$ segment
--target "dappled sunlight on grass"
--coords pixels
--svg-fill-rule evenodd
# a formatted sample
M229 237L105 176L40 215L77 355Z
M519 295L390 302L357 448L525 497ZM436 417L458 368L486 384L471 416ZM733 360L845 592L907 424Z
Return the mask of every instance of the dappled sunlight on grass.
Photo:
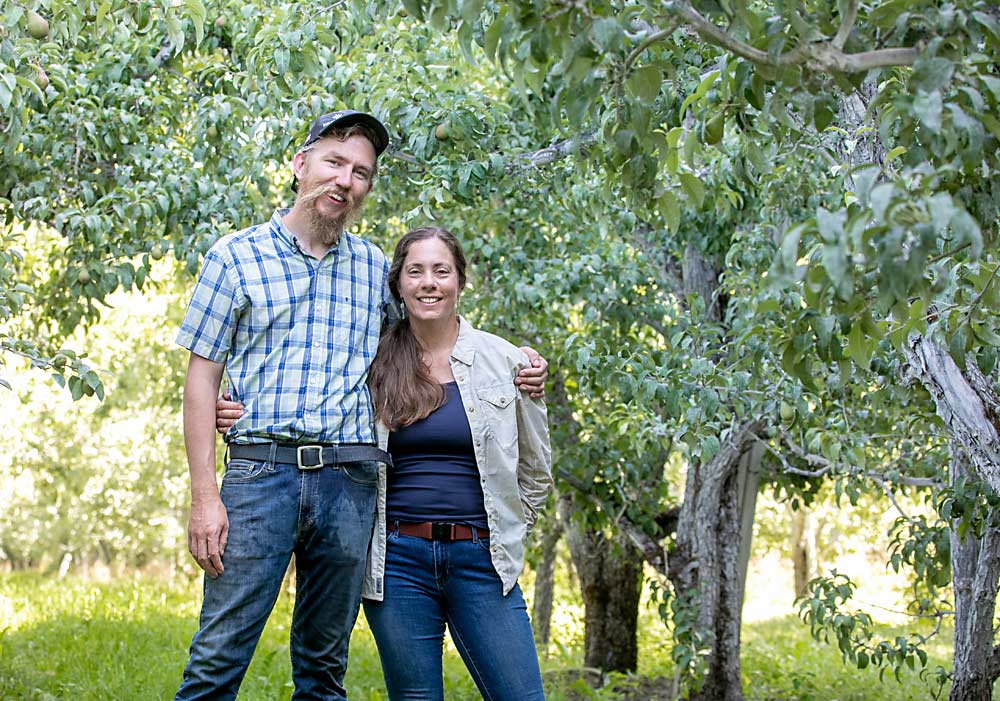
M128 577L109 582L47 579L35 574L0 575L0 699L69 699L87 701L165 699L176 691L200 607L200 581ZM743 629L743 680L747 701L901 701L930 698L929 689L916 672L907 671L899 684L889 672L880 684L877 671L854 669L842 663L836 647L813 641L808 630L789 609L787 590L772 584L768 589L776 599L761 610L785 611L766 620L747 620ZM542 660L549 701L576 701L580 699L647 701L666 697L674 676L668 631L645 597L640 612L640 666L638 676L609 676L603 687L591 692L581 677L584 610L567 576L558 581L549 657ZM287 644L293 597L284 592L279 598L241 690L240 700L269 701L288 698L292 689ZM351 660L346 682L352 701L381 701L386 698L375 644L362 613L352 639ZM447 701L473 701L480 698L452 644L445 644L445 680ZM946 631L929 645L929 668L949 664L951 633ZM889 638L910 633L911 627L879 625L879 635ZM530 603L531 574L522 582ZM926 621L918 621L920 633L928 633Z

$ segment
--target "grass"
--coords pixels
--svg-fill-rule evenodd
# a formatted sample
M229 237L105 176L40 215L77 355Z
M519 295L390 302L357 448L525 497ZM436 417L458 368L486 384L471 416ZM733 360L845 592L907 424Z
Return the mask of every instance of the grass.
M196 628L200 598L197 584L138 577L106 583L48 579L32 574L0 575L0 700L138 701L171 698L178 685L190 639ZM899 683L888 674L883 684L873 670L860 671L844 666L835 650L812 640L807 630L793 615L745 624L743 636L743 681L747 701L858 701L864 699L895 701L931 698L928 688L915 672L905 674ZM549 701L575 701L585 699L650 701L664 697L673 673L669 653L669 638L653 612L643 611L639 677L616 680L595 692L575 678L582 654L582 613L571 597L562 597L553 624L554 635L559 635L544 663ZM282 595L265 631L241 691L240 700L288 699L291 689L287 639L292 597ZM353 637L346 685L352 701L378 701L386 698L375 647L362 615ZM445 660L446 699L460 701L480 699L457 653L449 645ZM948 664L950 635L930 649L930 667ZM879 632L889 638L911 631L886 626Z

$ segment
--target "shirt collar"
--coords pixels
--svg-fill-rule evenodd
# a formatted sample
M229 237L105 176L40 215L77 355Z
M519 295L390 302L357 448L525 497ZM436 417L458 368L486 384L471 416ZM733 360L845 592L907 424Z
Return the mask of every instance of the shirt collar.
M297 237L288 229L283 220L285 216L291 211L290 208L280 208L275 210L270 221L271 230L279 243L281 250L296 253L304 253ZM341 235L337 245L333 247L339 252L345 251L348 244L347 240L349 236L348 232L344 231Z
M295 237L288 229L283 222L283 217L291 210L287 208L280 208L275 210L270 221L271 231L279 243L281 249L291 252L297 252L300 250Z
M451 357L460 362L468 366L472 365L475 354L474 331L473 327L461 316L459 316L459 334L451 353Z

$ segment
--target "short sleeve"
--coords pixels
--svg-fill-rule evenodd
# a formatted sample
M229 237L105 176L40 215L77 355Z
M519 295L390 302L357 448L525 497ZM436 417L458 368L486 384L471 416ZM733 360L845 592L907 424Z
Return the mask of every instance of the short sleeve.
M206 256L176 340L178 344L199 356L215 362L224 362L231 348L241 307L238 285L234 283L236 275L224 258L222 252L213 246Z

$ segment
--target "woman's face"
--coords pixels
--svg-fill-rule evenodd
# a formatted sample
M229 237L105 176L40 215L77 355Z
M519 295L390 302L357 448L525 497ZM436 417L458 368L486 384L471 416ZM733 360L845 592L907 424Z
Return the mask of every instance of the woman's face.
M460 291L459 279L454 258L448 246L435 236L414 242L408 249L400 275L399 289L407 314L412 320L423 322L455 318L457 311L457 304Z

